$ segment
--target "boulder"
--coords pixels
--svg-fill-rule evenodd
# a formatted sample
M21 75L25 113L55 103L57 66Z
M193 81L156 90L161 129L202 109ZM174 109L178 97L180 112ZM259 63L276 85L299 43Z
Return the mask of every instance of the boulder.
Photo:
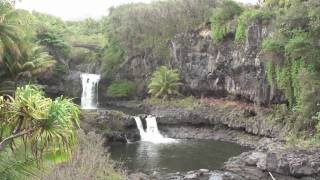
M320 179L320 149L314 148L309 150L289 149L283 148L286 146L280 141L275 139L271 140L262 139L259 146L254 150L249 152L245 152L238 156L230 159L225 165L225 169L233 172L242 176L246 179L266 179L270 179L269 171L276 179L280 179L293 180L302 178L305 179Z

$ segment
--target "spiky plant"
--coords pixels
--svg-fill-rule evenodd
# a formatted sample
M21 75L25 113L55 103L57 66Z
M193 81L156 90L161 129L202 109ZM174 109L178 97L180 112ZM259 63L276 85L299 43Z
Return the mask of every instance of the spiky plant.
M31 152L36 158L40 158L43 153L47 151L54 151L58 149L65 152L70 152L71 148L75 143L76 130L79 125L79 108L70 99L66 99L61 97L54 100L44 97L42 91L37 87L29 85L17 89L14 97L7 97L9 98L0 97L0 153L5 147L10 146L13 150L17 142L23 143L26 147L30 147Z
M152 82L148 85L149 91L149 92L153 97L166 99L169 98L174 95L179 95L179 87L181 84L178 70L174 69L169 69L164 66L162 66L156 70L153 74L151 81Z

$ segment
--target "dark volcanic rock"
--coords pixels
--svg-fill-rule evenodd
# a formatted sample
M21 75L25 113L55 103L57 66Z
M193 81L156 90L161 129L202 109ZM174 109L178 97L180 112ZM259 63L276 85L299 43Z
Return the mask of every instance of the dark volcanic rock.
M271 89L267 82L264 64L259 54L263 38L267 36L270 31L267 27L260 24L252 24L247 28L248 34L245 44L241 46L235 43L232 36L220 43L215 43L209 35L204 35L201 33L207 29L201 29L187 33L178 35L171 42L171 48L174 66L180 70L187 91L191 91L193 94L218 96L219 97L231 94L259 103L266 103L280 101L281 97L279 93Z
M108 141L121 141L119 142L135 141L139 139L140 137L138 129L136 127L133 117L118 111L112 110L99 109L95 110L82 110L81 127L83 129L86 131L95 131L105 135Z
M234 42L234 35L232 34L221 43L214 42L210 35L211 30L207 27L176 35L176 37L168 42L171 52L171 62L167 61L161 60L153 56L147 51L141 55L135 55L127 58L125 62L123 63L114 77L120 79L125 78L134 81L138 84L138 89L137 94L145 97L147 84L151 78L151 74L161 65L165 65L170 66L179 70L184 85L182 89L185 94L212 96L223 97L230 95L258 103L268 104L269 103L282 103L284 99L279 90L273 89L268 85L263 59L260 55L262 41L271 31L270 27L257 23L253 23L247 28L248 34L245 44L241 45Z
M264 180L270 179L269 171L276 179L290 180L294 180L299 178L310 179L316 180L320 178L320 154L319 149L306 150L286 149L284 144L280 141L267 139L263 139L259 142L259 146L255 150L248 152L243 153L236 157L230 159L225 165L225 169L240 175L249 180L261 179Z
M218 106L203 107L199 108L187 109L171 107L153 106L148 106L147 108L150 114L155 115L157 118L158 124L163 125L176 125L183 126L181 125L194 126L224 126L232 129L244 131L251 134L259 135L269 137L279 137L282 127L281 125L268 122L265 114L254 115L249 117L247 115L247 111L234 108L229 108Z

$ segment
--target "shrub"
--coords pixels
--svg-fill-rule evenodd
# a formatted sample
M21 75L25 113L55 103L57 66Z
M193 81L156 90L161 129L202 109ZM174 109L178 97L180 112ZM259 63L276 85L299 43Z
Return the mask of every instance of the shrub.
M109 43L107 48L104 49L103 56L102 67L103 65L104 75L102 76L107 76L111 74L119 65L123 60L124 55L124 51L123 50L117 42L113 41Z
M165 99L169 98L174 95L179 95L178 89L181 84L180 82L179 84L180 79L179 75L178 70L174 69L174 70L168 68L164 66L162 66L156 70L153 74L153 76L150 83L148 87L149 89L149 93L154 97L158 98L163 97L161 98Z
M115 82L114 80L108 88L107 91L107 96L110 97L120 98L127 97L132 93L133 93L135 89L135 85L127 80L116 80Z
M259 22L264 23L264 21L267 21L271 19L272 15L270 12L259 10L250 9L245 11L244 11L238 19L238 21L236 33L235 40L240 43L243 43L247 35L246 32L249 23L254 22Z
M267 53L269 52L273 52L277 53L282 54L284 53L284 49L285 43L278 38L280 37L271 37L264 39L262 45L263 52Z
M62 77L68 73L68 67L64 64L57 63L54 67L52 73L52 80L53 78L56 82L57 81Z
M224 0L221 5L214 9L210 21L211 19L211 25L212 33L214 40L219 41L220 41L229 33L230 29L230 22L235 16L240 15L242 11L242 7L240 6L235 2L231 0Z

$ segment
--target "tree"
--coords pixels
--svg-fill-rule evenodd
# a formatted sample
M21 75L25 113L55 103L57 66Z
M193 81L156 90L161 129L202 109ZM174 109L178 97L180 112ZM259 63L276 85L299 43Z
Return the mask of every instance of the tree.
M12 6L12 4L7 1L1 1L0 4L0 65L4 60L9 61L14 61L18 59L21 55L20 51L19 44L21 41L19 34L19 30L18 26L17 26L11 22L9 22L16 18L17 18L17 16Z
M7 85L2 88L0 92L12 94L18 84L22 80L27 81L32 79L36 77L44 72L54 65L57 62L48 53L44 51L42 47L37 45L30 45L26 47L28 48L22 51L22 56L18 60L14 61L5 61L5 63L2 67L2 74L0 74L0 79L1 85L4 81ZM13 86L8 86L9 83Z
M28 85L17 89L14 97L0 97L0 152L9 146L14 149L15 145L21 143L30 148L33 155L36 159L40 159L43 153L50 151L54 152L58 150L62 152L70 152L71 148L76 143L76 130L79 125L79 108L70 99L66 99L61 97L54 100L44 97L44 93L37 86Z
M111 85L108 87L107 92L107 96L111 97L120 98L129 97L129 95L133 93L135 89L135 85L131 82L127 80L115 80L117 81L113 81Z
M165 66L161 66L158 70L153 73L153 78L152 76L151 82L148 87L149 89L149 93L153 96L157 98L163 97L161 98L165 99L170 98L171 96L180 94L178 91L180 84L181 86L178 70L174 69L176 70L169 69Z

